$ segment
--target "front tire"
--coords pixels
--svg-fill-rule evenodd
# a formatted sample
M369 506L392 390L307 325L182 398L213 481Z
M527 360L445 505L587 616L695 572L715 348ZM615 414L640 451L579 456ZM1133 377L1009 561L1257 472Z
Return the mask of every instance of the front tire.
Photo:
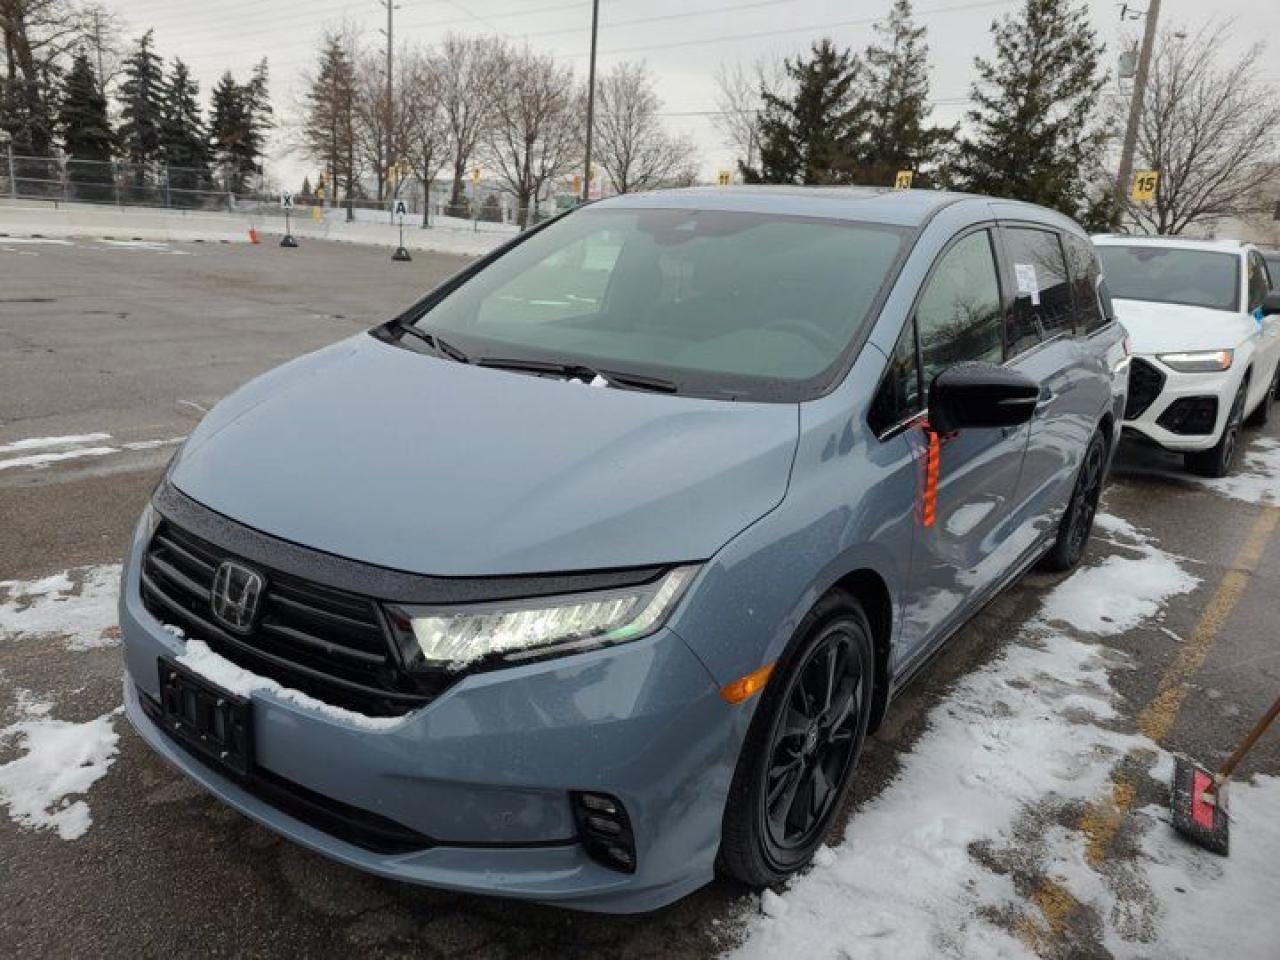
M1198 475L1211 478L1222 478L1230 473L1238 448L1248 381L1240 385L1221 436L1215 445L1208 450L1191 452L1184 455L1184 464L1187 470Z
M1269 422L1277 396L1280 392L1280 363L1278 366L1267 391L1257 407L1246 421L1246 425L1253 427L1260 427L1265 425Z
M845 797L865 741L875 682L874 649L869 621L857 599L837 589L824 596L801 622L762 695L737 764L726 807L718 865L722 872L755 888L779 883L805 866L825 837Z
M1066 512L1061 520L1056 540L1041 563L1046 569L1057 572L1064 572L1075 567L1082 557L1088 542L1096 515L1106 474L1107 455L1105 434L1100 429L1093 434L1086 450Z

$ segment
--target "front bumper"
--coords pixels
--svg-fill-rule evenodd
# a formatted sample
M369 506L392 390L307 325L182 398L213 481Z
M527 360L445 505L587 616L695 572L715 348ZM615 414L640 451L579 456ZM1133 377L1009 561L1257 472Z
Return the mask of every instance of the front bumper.
M339 861L379 875L456 891L523 898L589 910L636 913L662 907L713 879L723 810L744 726L740 711L724 702L710 674L678 635L667 629L634 643L467 677L393 727L373 730L330 718L262 692L253 694L255 761L267 774L349 807L373 814L431 838L428 848L387 855L346 841L264 800L250 785L207 765L173 741L147 714L143 699L158 697L158 657L180 655L185 645L144 608L139 597L139 539L125 568L119 608L125 658L125 707L134 728L160 755L226 803L281 835ZM570 797L572 789L615 795L627 809L635 836L637 869L628 875L594 861L577 841Z
M1181 373L1165 365L1151 355L1140 358L1163 375L1163 383L1156 398L1137 417L1124 420L1123 427L1171 451L1184 452L1203 450L1213 447L1221 435L1241 380L1241 372L1234 367L1219 373ZM1217 397L1217 415L1211 431L1207 433L1188 434L1173 432L1159 421L1173 405L1184 398L1196 398Z

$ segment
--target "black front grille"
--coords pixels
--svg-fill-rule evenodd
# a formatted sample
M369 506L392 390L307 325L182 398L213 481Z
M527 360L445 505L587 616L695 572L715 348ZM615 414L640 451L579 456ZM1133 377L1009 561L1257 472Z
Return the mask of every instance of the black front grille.
M377 605L372 600L250 563L245 564L263 574L266 584L258 618L249 632L232 634L213 618L210 599L215 570L225 560L240 560L237 556L164 520L153 536L142 569L142 596L145 606L162 621L173 623L240 666L328 703L375 716L401 715L429 701L434 692L429 681L408 676L398 664Z
M1165 383L1165 377L1158 369L1148 362L1139 358L1133 358L1130 364L1128 394L1125 412L1125 419L1132 420L1141 416L1158 397Z

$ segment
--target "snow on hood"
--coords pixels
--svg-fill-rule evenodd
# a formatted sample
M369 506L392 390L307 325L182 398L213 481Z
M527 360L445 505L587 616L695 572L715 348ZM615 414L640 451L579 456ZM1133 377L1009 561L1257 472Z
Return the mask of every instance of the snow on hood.
M1144 355L1173 352L1235 348L1256 331L1256 322L1248 315L1208 308L1123 299L1115 299L1114 305L1117 318L1130 334L1134 353Z
M441 576L474 576L596 569L703 560L782 500L799 433L796 405L728 402L610 389L465 365L426 356L362 335L286 365L249 384L220 404L190 437L171 476L175 486L193 499L248 526L293 542L391 568Z

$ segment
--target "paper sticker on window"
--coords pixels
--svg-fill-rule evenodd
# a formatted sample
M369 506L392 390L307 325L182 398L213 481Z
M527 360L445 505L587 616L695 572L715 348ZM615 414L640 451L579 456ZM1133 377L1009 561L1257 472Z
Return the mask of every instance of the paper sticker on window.
M1040 306L1040 291L1034 264L1015 263L1014 265L1018 294L1029 296L1033 306Z

